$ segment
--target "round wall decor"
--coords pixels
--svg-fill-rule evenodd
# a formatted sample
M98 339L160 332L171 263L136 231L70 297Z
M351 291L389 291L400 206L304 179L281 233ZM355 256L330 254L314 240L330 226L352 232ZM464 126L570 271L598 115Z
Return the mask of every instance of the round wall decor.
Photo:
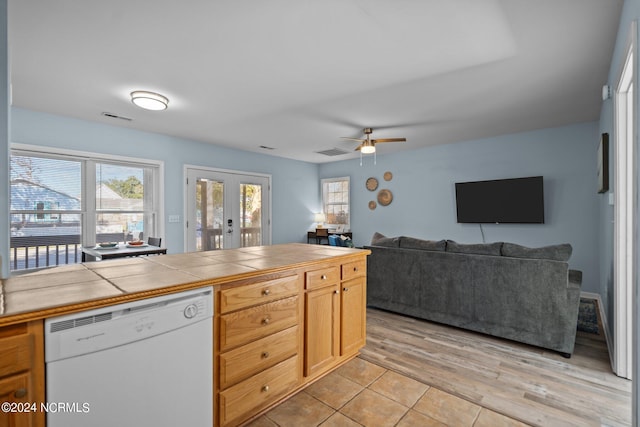
M389 205L392 201L393 200L393 196L390 190L386 189L383 189L378 192L377 199L379 204L380 202L380 205L385 206Z
M393 177L393 175L390 171L386 171L383 176L385 181L391 181Z
M370 191L374 191L377 189L378 185L378 181L376 178L372 177L371 177L366 180L366 188Z
M370 210L372 210L376 209L377 205L378 204L374 201L369 201L368 206Z

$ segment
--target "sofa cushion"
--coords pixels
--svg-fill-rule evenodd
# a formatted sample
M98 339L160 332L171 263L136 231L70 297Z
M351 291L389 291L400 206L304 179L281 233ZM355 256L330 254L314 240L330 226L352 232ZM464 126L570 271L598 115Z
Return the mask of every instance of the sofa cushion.
M400 237L387 237L380 233L375 232L371 240L371 245L374 246L395 247L399 247Z
M446 245L446 240L439 240L439 241L419 239L411 237L401 236L399 239L399 247L409 249L415 249L435 251L445 251Z
M568 243L535 248L531 248L511 243L504 243L502 250L502 255L505 256L519 258L542 259L546 259L567 262L572 254L572 246Z
M446 251L449 252L471 254L488 255L492 255L497 256L501 255L501 248L503 244L502 242L487 243L477 244L461 244L451 240L447 240Z

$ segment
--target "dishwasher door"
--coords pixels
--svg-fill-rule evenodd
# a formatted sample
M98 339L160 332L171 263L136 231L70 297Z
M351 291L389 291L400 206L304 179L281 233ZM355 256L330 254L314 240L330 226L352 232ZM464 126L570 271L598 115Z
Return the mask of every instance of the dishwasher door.
M213 288L204 288L45 320L45 338L47 417L47 427L170 427L179 426L212 427L213 421Z

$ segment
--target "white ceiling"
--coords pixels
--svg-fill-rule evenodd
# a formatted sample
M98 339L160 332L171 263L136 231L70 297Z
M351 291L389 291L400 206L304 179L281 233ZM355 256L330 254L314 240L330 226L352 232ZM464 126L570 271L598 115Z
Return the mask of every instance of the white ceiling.
M406 137L408 142L378 145L379 154L599 119L598 118L623 0L128 0L9 0L10 65L14 106L181 137L228 147L317 163L356 157L355 144L339 137L361 137L364 126L374 128L373 138ZM155 112L143 110L130 103L129 92L140 89L158 92L170 98L169 110ZM330 157L315 152L335 148L348 150L348 154ZM103 111L130 118L131 122L102 116Z

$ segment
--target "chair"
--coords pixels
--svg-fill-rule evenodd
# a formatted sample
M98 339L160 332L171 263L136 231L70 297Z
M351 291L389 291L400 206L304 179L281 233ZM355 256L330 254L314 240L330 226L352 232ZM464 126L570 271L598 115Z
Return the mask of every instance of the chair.
M325 244L329 245L329 236L328 229L326 228L316 228L316 243L318 244L322 244L323 239L327 241Z
M149 237L147 243L152 246L155 246L160 247L161 245L161 241L162 239L158 237Z

